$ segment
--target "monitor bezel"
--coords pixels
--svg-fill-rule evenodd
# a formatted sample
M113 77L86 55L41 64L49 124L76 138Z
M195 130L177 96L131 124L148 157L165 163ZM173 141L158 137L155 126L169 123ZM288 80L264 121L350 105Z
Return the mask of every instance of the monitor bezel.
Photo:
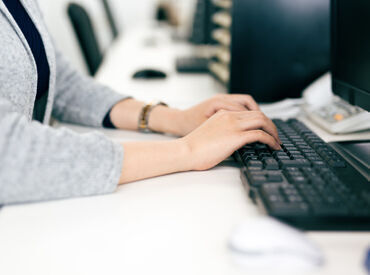
M365 90L354 86L349 83L338 78L336 74L335 67L336 62L337 58L337 54L335 45L337 40L337 23L339 19L337 11L337 2L340 0L332 0L331 3L331 62L332 84L332 89L333 93L339 96L350 103L350 104L358 106L370 112L370 91Z

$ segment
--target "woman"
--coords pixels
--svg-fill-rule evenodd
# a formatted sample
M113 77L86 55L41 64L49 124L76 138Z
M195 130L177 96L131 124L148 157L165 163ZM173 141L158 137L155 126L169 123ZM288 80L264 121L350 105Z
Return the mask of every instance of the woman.
M224 95L215 97L192 108L184 111L173 109L161 104L149 105L116 93L73 70L60 53L56 50L43 22L40 10L35 0L0 0L0 7L0 200L0 204L7 204L93 195L113 192L117 185L142 179L182 171L208 169L216 165L246 143L261 142L276 150L280 149L278 133L273 123L260 112L257 105L249 95ZM54 129L48 126L51 115L61 121L95 127L111 127L134 130L142 129L177 135L182 137L172 141L131 143L120 144L113 142L101 134L95 133L80 135L65 129Z

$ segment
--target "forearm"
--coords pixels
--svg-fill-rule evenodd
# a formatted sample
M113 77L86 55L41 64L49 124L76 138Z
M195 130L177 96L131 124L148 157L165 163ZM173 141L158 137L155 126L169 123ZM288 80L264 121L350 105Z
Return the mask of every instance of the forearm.
M153 131L181 136L185 136L200 126L204 122L220 110L224 110L237 112L250 111L259 111L259 107L252 97L245 95L224 95L222 94L214 97L191 108L184 110L175 109L159 105L154 107L149 114L148 125L149 129ZM138 128L140 114L146 104L133 99L126 99L116 104L111 111L110 118L113 124L116 128L132 130L137 130Z
M53 107L53 117L60 121L75 124L83 125L93 127L101 127L104 117L114 104L128 97L126 95L120 94L115 92L110 88L100 84L90 77L81 74L76 71L62 55L59 51L56 51L56 68L57 66L55 89L55 95Z
M31 122L23 115L12 111L12 103L0 98L0 148L1 152L0 164L1 168L0 177L0 204L4 205L8 204L21 203L69 198L111 193L116 189L122 165L123 151L119 144L114 143L102 134L92 133L81 135L64 128L56 129L35 122Z
M119 129L132 130L138 130L138 121L140 113L145 104L144 102L141 102L131 98L119 102L111 109L110 114L110 118L114 126Z
M123 144L125 155L123 163L122 174L120 180L120 184L131 182L138 180L154 177L162 175L185 171L192 170L191 164L190 151L183 139L178 139L172 141L150 142L143 142L125 143Z
M183 118L180 110L175 109L164 106L157 106L151 111L148 126L152 131L177 135L180 136L183 134L183 130L181 128L182 123L180 123ZM110 117L113 124L116 128L128 130L138 130L139 117L142 110L146 103L130 98L122 101L116 104L112 109L110 113Z
M154 142L128 143L123 144L125 154L123 162L122 173L120 179L120 184L157 176L184 171L197 170L206 170L215 166L231 155L237 150L246 144L258 142L266 144L273 150L281 150L280 142L276 127L271 120L267 118L264 114L258 111L246 112L230 112L222 111L211 117L209 120L185 137L170 141Z

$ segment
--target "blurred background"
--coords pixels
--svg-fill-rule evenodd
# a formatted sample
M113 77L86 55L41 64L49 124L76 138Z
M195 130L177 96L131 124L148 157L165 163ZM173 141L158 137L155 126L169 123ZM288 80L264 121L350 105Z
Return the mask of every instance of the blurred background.
M99 69L106 64L106 60L118 59L116 51L124 53L110 71L109 76L120 73L122 77L130 62L148 68L167 72L169 82L178 73L182 75L191 75L208 74L223 87L222 91L232 93L249 93L260 103L274 102L287 98L298 98L302 96L302 91L318 78L330 70L330 63L329 6L330 0L264 0L141 0L133 1L111 0L39 0L46 22L56 42L57 46L79 71L93 76L97 75ZM134 72L132 70L124 75L129 79ZM142 32L147 32L139 39L138 37ZM163 82L157 89L163 89ZM105 58L109 55L116 55L111 58ZM140 85L133 85L140 90ZM115 46L121 50L114 51ZM172 58L168 57L170 50Z
M89 71L80 50L79 42L76 37L71 20L68 14L68 8L71 3L81 5L88 13L92 22L100 47L103 52L108 48L112 40L109 23L104 7L104 1L100 0L52 0L38 0L46 22L59 48L69 59L77 69L83 72ZM195 0L139 0L135 1L115 0L108 0L108 4L118 30L122 34L127 30L150 26L156 24L156 20L158 13L158 8L162 6L171 6L171 10L176 14L176 22L174 23L180 27L183 33L190 32L191 24L195 7Z

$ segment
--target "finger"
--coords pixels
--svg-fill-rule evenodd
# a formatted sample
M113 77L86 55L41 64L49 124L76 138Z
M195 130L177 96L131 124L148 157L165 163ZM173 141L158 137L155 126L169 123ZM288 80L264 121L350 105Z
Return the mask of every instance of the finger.
M258 111L260 110L259 106L253 98L252 96L248 95L238 94L234 94L236 95L231 95L233 98L235 100L246 107L249 110L254 111Z
M221 110L237 112L240 112L245 111L245 107L243 105L236 103L232 101L224 101L226 100L218 102L217 103L213 108L210 113L206 114L208 115L209 118L217 112Z
M248 144L258 142L268 145L271 149L276 150L280 150L282 149L280 145L273 136L270 135L262 130L251 130L253 131L248 131L243 133L244 139L245 144Z
M281 142L279 136L278 131L275 124L261 112L252 113L248 112L244 112L241 116L241 127L245 130L256 130L261 129L263 130L275 138L278 143L281 144Z
M248 120L250 121L243 122L243 124L242 126L244 131L258 130L262 130L264 131L273 137L277 143L280 143L279 137L275 127L274 126L269 124L270 123L266 123L256 120Z

